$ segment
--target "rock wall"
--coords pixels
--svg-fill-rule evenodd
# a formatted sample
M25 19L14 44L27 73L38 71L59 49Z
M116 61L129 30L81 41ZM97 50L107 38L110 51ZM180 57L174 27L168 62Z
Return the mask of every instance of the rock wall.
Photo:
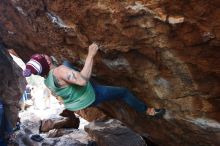
M97 145L100 146L143 146L147 146L147 145L142 137L136 133L135 133L130 129L125 126L120 121L113 119L109 119L111 120L103 121L94 121L89 124L85 126L85 131L89 133L90 136L94 139L95 139Z
M113 85L125 86L132 90L139 98L151 106L164 107L168 110L165 119L157 121L143 117L134 112L128 107L122 103L117 103L107 104L101 108L108 114L121 120L126 123L135 130L144 135L149 134L155 142L161 145L216 145L220 145L220 117L220 99L219 95L220 75L220 54L219 50L220 42L220 2L216 0L209 1L205 0L177 1L161 0L157 1L151 0L141 0L139 1L129 0L124 1L106 0L69 1L57 0L0 0L0 36L5 44L10 48L13 48L25 61L33 52L47 53L58 58L59 61L66 59L74 61L76 58L80 58L83 64L87 51L88 45L92 42L98 42L101 46L100 51L96 59L94 71L94 75L100 82ZM85 117L93 117L93 113L85 112Z
M18 102L22 94L25 87L26 80L23 77L21 73L22 73L22 71L20 67L14 62L12 58L2 44L0 44L0 90L0 100L2 100L4 104L6 115L8 119L11 123L13 127L15 126L17 121L19 108Z

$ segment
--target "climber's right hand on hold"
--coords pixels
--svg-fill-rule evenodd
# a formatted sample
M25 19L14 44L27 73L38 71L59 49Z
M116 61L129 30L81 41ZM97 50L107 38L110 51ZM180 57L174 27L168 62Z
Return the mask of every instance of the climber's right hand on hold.
M99 49L97 44L94 43L89 46L89 51L88 55L91 55L89 56L94 57L96 54L98 50Z

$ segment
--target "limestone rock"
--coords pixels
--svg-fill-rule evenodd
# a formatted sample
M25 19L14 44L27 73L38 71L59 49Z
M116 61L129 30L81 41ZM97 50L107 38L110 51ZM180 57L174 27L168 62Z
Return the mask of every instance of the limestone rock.
M125 126L119 121L114 119L109 119L111 120L103 121L95 121L86 126L85 127L86 132L88 132L91 137L96 141L97 145L104 146L146 146L146 144L142 137Z
M176 24L185 22L184 21L184 17L178 16L169 16L168 18L168 22L171 24Z

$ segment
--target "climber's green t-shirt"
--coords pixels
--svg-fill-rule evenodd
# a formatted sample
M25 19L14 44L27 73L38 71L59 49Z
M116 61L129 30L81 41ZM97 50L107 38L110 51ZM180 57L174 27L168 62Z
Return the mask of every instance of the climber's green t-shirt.
M54 93L58 96L59 96L63 99L65 108L69 110L74 111L80 110L85 108L92 104L95 100L95 94L93 88L89 82L84 86L80 86L72 84L65 87L57 87L55 84L54 80L55 78L53 74L53 70L52 69L49 73L48 77L46 78L44 82L47 87Z

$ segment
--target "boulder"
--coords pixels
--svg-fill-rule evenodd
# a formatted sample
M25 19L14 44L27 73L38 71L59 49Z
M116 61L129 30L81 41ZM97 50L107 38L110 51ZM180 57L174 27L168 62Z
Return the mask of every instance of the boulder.
M103 121L94 121L89 124L85 126L85 131L89 133L90 137L92 137L96 142L98 146L146 146L146 144L144 140L141 136L134 132L123 124L123 123L119 121L114 119L109 119L111 120Z
M120 102L107 103L101 107L101 112L98 110L80 112L82 116L91 121L100 117L103 111L109 116L119 119L133 130L143 134L148 134L152 137L153 141L159 145L180 146L185 145L190 146L199 145L197 146L211 145L216 146L220 145L220 97L220 53L219 49L220 45L220 27L219 10L220 0L196 0L184 1L178 0L172 1L168 0L158 1L153 0L143 1L130 0L118 1L109 0L101 1L74 1L52 0L0 0L0 41L4 42L8 48L13 48L18 55L26 62L33 53L44 53L55 56L60 64L64 60L68 60L73 62L77 60L76 65L81 68L87 55L87 47L93 42L100 44L100 50L94 61L93 76L99 82L107 85L124 86L131 90L141 100L150 106L167 108L167 113L165 118L157 121L146 118L141 115L136 113L124 104ZM15 86L14 81L11 77L10 70L5 71L2 67L3 76L0 76L4 82L1 89L4 90L10 86ZM14 87L9 93L4 93L4 97L16 98L17 87ZM4 68L9 68L6 64Z
M19 100L20 98L21 97L26 85L26 81L24 77L22 75L22 69L14 62L12 57L9 54L4 45L0 43L0 100L2 100L4 104L5 109L5 113L7 117L7 118L12 125L14 127L15 127L18 119L19 104Z

